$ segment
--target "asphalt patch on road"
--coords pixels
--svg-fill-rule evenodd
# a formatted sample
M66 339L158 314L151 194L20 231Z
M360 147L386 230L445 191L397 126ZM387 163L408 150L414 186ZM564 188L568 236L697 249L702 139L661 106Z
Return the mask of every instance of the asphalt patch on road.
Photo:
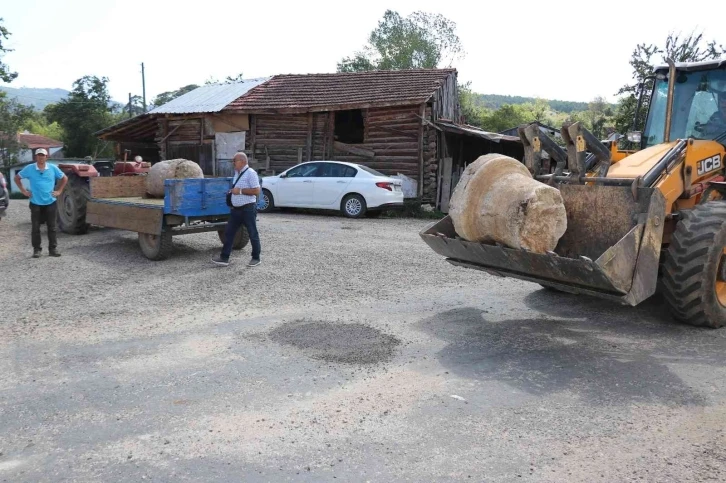
M566 391L574 393L586 401L597 404L630 404L636 402L662 403L678 406L707 404L704 396L671 371L667 363L674 363L672 347L665 337L639 335L631 331L632 322L624 320L616 324L600 324L574 320L556 320L540 318L491 321L487 319L487 313L477 308L469 307L442 312L419 323L421 329L448 343L437 355L442 365L460 376L480 380L494 380L511 385L534 395L545 395ZM696 364L713 360L712 356L697 353L691 346L690 354L686 351L679 353L679 363ZM665 360L660 355L672 356ZM619 336L622 342L613 342Z
M385 362L391 359L396 348L401 343L398 338L384 333L370 326L358 323L349 324L320 321L294 321L282 325L269 332L270 339L280 344L289 345L301 350L313 358L329 362L348 364L364 365Z

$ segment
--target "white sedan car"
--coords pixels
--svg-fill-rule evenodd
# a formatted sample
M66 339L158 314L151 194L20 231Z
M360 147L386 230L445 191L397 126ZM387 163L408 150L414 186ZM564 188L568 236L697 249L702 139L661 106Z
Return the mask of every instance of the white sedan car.
M402 208L404 199L401 180L386 176L381 173L362 165L352 163L333 161L312 161L299 164L277 175L262 178L262 198L259 205L260 212L268 212L277 207L321 209L340 210L346 217L361 218L367 213L374 216L385 210Z

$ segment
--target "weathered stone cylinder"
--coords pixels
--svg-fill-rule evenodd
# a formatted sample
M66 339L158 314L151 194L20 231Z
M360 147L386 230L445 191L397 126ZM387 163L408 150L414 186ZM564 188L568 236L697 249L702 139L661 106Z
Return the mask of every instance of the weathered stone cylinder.
M554 250L559 240L567 229L567 217L562 197L558 189L535 180L524 165L516 159L497 153L482 156L465 168L451 198L449 212L457 234L466 240L487 243L497 242L507 247L541 253Z
M162 161L153 165L150 169L146 179L146 191L151 196L160 197L164 197L164 182L166 179L199 178L204 178L203 172L200 166L194 161L183 159L170 160Z

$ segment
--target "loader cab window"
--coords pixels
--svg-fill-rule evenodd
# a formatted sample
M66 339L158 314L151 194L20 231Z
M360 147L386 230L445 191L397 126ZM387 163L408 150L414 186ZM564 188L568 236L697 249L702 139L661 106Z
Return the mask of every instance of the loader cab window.
M668 89L668 82L665 80L657 80L651 97L650 108L644 133L645 147L656 145L662 143L664 138L664 131L666 120L667 97Z
M718 92L726 92L726 69L715 69L710 71L678 72L674 89L673 108L670 135L670 140L693 138L698 139L713 139L726 130L726 124L721 125L718 114ZM644 148L663 143L666 119L668 84L668 79L658 79L655 84L650 105L650 109L644 132Z

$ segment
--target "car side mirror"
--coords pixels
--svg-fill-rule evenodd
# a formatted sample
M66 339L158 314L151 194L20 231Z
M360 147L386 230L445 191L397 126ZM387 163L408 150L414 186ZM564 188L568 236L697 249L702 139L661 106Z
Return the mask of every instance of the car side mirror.
M287 174L285 173L283 173L278 176L281 178L286 178L287 176Z

